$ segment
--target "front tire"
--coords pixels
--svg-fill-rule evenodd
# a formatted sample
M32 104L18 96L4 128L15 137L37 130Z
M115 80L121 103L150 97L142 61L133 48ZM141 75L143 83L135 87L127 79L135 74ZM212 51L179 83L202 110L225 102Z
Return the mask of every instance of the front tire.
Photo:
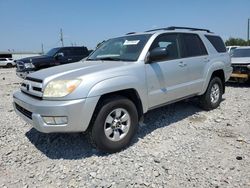
M111 98L104 100L100 106L96 117L93 124L92 128L89 133L89 136L92 144L100 150L105 152L112 153L117 152L123 149L128 146L136 132L138 127L138 115L136 107L134 103L125 97L116 96Z
M211 110L217 108L220 104L222 100L223 88L222 82L220 78L218 77L213 77L210 81L210 82L206 91L205 94L202 95L200 99L200 104L203 109L207 110Z

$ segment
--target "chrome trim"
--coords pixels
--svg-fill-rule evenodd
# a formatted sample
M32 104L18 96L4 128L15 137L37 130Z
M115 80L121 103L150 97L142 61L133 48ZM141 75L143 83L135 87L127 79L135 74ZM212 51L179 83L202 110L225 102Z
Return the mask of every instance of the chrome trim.
M38 97L42 97L43 95L43 84L41 83L36 82L28 80L24 80L21 85L21 91L25 92L25 93ZM35 87L42 89L40 90L42 91L37 91L32 88Z
M16 62L17 70L17 71L21 71L25 69L24 62L20 61L18 61Z

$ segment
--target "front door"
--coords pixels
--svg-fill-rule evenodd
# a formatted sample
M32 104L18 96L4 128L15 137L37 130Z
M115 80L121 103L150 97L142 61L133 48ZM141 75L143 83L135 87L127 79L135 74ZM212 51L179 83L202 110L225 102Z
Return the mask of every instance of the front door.
M150 48L149 52L155 48L162 47L166 48L167 54L166 58L164 59L146 64L146 71L148 90L148 94L149 108L150 108L175 100L180 99L188 95L188 91L187 68L186 64L182 61L181 57L180 36L181 35L173 33L174 34L163 34L157 37Z

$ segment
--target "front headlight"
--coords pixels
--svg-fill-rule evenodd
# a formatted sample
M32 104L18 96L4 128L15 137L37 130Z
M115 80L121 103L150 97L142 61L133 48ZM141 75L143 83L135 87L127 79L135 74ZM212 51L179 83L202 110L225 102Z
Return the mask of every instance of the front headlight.
M250 63L247 67L250 71Z
M31 68L35 68L35 66L31 63L24 63L24 65L26 69Z
M80 79L77 79L73 80L58 80L49 82L46 87L44 91L43 97L63 97L71 93L78 87L81 82L81 80Z

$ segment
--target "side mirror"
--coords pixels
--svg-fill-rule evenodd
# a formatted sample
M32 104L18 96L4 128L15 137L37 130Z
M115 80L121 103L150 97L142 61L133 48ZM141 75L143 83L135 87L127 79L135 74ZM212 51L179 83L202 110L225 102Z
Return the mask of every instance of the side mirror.
M55 56L55 59L62 59L60 58L64 57L64 53L60 52L61 53L57 53Z
M154 49L150 52L149 57L149 61L152 62L165 59L168 57L168 53L166 48L162 47L158 47Z

